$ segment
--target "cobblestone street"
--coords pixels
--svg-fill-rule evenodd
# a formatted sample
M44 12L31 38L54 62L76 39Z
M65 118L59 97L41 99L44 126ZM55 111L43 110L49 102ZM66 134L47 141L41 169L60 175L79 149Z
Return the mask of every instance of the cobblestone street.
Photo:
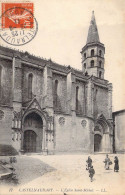
M93 161L93 165L95 170L95 173L93 182L90 182L88 171L86 169L86 162L88 155L52 155L48 156L36 155L30 155L32 156L23 155L23 161L21 156L17 158L18 161L16 167L17 169L18 163L22 171L20 176L22 183L18 186L13 188L13 193L17 193L23 194L27 193L28 194L65 194L63 193L70 194L123 194L123 188L125 180L125 167L123 163L125 158L124 155L117 155L119 158L119 165L120 169L118 173L114 171L114 164L111 165L110 170L105 170L103 162L105 158L104 153L99 155L90 155ZM46 170L42 174L40 165L38 161L44 166ZM27 163L25 166L25 159L30 158L30 163L28 167ZM114 154L108 155L112 161L114 161ZM33 179L26 181L27 176ZM37 177L35 177L36 173L34 173L34 169L37 173ZM33 162L33 166L32 165L31 161ZM21 158L21 163L19 162ZM26 172L28 174L23 174ZM38 163L34 163L35 161ZM19 171L18 172L19 175Z

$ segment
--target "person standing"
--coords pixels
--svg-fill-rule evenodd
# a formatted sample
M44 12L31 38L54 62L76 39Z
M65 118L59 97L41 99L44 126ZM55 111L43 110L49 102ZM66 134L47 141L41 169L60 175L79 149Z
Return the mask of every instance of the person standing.
M93 177L95 173L95 171L92 165L89 169L89 175L91 182L93 181Z
M109 157L108 158L108 154L107 153L105 160L104 161L105 165L105 169L108 170L109 170L109 168L112 163Z
M117 156L115 156L114 161L114 172L118 172L119 170L119 161Z
M86 161L88 166L87 169L88 171L92 165L92 160L90 156L89 156L87 161Z

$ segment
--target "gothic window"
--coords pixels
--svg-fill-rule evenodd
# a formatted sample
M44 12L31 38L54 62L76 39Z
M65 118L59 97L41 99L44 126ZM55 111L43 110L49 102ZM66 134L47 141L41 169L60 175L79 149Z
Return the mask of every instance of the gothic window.
M84 59L86 59L86 53L84 53Z
M99 56L102 56L102 52L103 51L99 50Z
M57 106L57 102L58 92L58 80L55 80L54 91L54 101L55 99L54 103L55 101L55 106Z
M31 99L32 99L32 86L33 78L33 74L31 72L28 77L28 98Z
M94 55L94 49L92 49L91 52L91 57L95 56Z
M76 111L78 111L78 99L79 91L79 87L77 85L76 90Z
M90 64L91 62L91 67L94 67L94 60L91 60Z
M84 69L86 69L86 63L84 63Z
M99 66L101 69L102 62L103 61L99 61Z
M102 74L101 70L100 72L99 70L99 78L101 78Z

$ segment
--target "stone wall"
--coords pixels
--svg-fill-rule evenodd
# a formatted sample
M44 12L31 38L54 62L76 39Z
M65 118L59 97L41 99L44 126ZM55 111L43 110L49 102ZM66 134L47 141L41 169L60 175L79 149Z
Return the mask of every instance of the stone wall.
M123 111L114 112L113 115L114 120L115 124L115 130L114 128L115 134L115 149L116 153L125 153L125 110L121 110Z
M4 107L0 107L0 144L11 145L12 143L12 133L11 129L12 125L12 115L13 111L12 108Z
M2 67L1 82L1 87L0 91L1 89L0 98L0 105L3 105L12 106L12 73L13 75L12 70L12 61L11 61L0 59L0 66Z
M93 145L91 144L93 141L93 136L91 136L90 129L94 128L93 125L94 125L92 120L87 118L82 117L78 117L67 115L55 115L54 122L55 133L56 139L55 153L62 152L70 152L68 153L75 152L82 152L86 153L93 152Z
M33 75L32 87L33 97L35 94L42 108L43 106L43 101L44 95L43 91L44 89L44 85L43 70L36 68L30 67L25 65L25 66L22 67L22 72L23 78L22 83L23 81L22 88L22 95L23 93L22 98L24 103L25 102L29 101L28 96L28 76L31 72Z
M54 110L58 112L66 113L67 109L66 107L67 105L67 80L66 76L61 75L57 74L53 74L53 97L55 92L54 89L55 91L54 85L55 87L55 83L56 79L58 82L57 93L57 98L56 96L57 100L57 106L54 106Z
M93 102L94 111L93 109L94 113L94 117L97 118L98 114L103 113L106 118L109 118L108 105L108 89L97 86L95 86L94 89L94 94L93 98L94 104Z

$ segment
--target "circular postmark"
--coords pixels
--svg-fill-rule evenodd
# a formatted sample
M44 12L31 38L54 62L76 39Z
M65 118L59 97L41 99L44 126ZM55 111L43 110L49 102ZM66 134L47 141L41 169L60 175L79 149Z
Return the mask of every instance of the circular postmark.
M32 12L29 10L25 8L19 7L14 7L7 10L3 13L2 14L1 18L0 31L0 37L7 43L14 46L19 46L27 44L29 42L35 37L38 30L38 26L37 21L34 17Z

